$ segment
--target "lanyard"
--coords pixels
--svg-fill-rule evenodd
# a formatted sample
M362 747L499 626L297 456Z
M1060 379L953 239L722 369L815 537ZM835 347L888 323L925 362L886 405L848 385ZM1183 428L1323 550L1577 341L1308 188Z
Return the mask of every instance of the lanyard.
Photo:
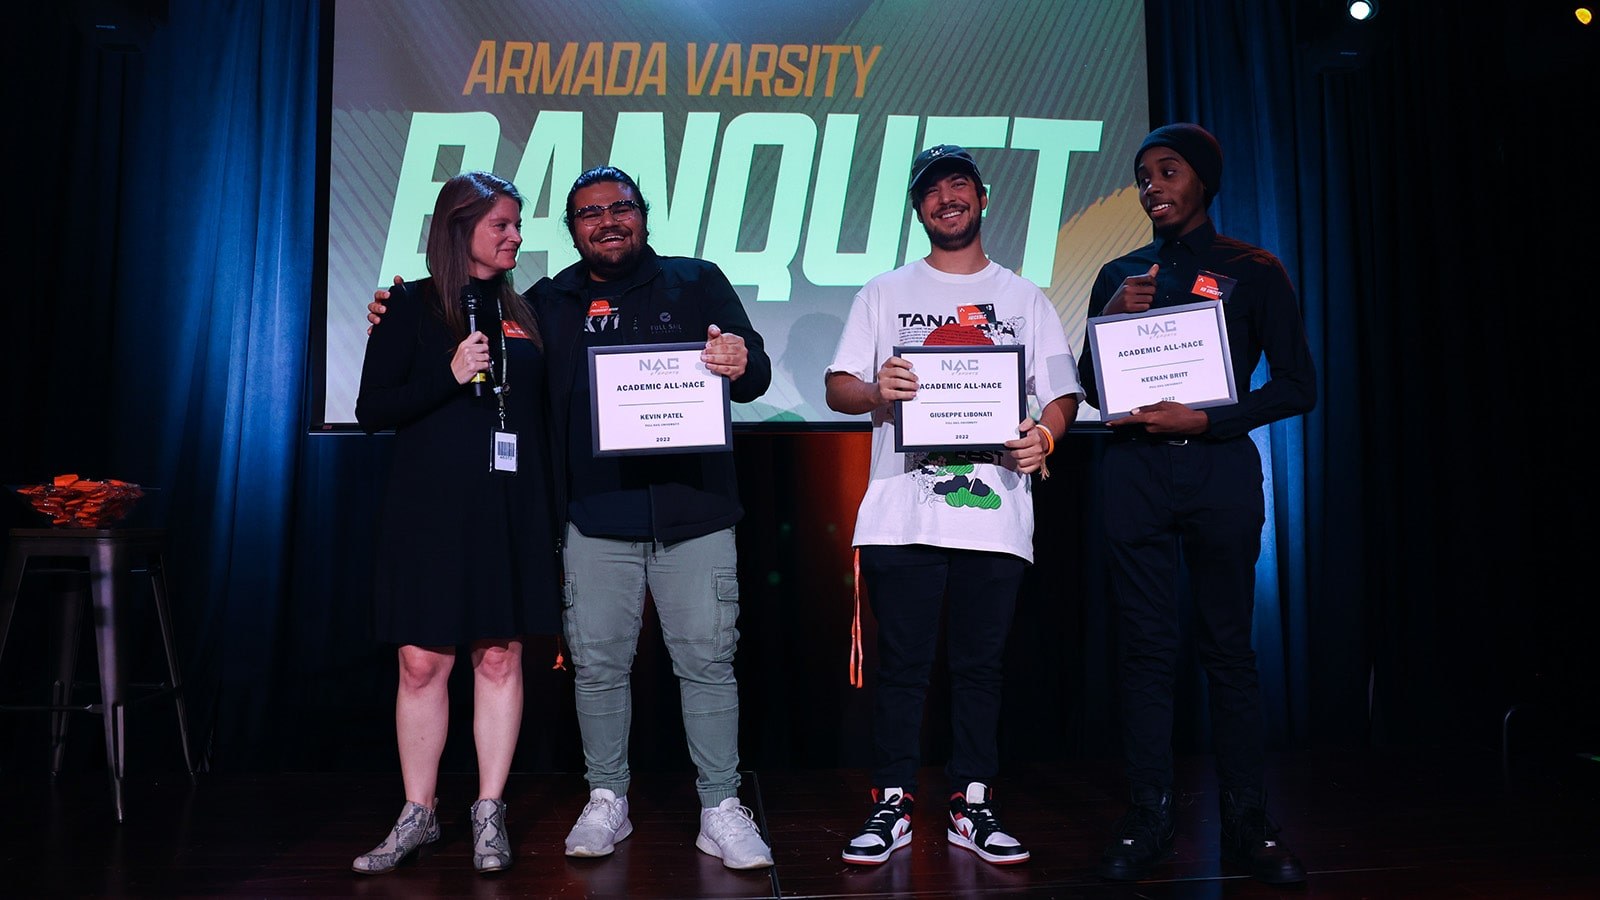
M496 296L497 319L500 323L499 338L501 355L500 372L496 376L494 360L490 360L488 373L497 401L500 426L503 431L506 426L505 394L509 389L509 360L505 333L504 316L500 298Z

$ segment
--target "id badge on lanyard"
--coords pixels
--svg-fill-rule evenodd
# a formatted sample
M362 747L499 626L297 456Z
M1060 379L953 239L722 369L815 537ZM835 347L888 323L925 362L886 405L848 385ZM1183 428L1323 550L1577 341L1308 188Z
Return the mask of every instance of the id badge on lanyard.
M491 471L504 472L515 475L517 469L517 433L497 428L492 432Z

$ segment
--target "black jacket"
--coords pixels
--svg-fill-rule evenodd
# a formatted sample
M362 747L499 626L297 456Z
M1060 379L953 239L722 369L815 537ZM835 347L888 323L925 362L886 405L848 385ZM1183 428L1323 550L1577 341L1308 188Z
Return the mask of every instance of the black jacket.
M587 347L591 345L587 305L582 294L590 279L582 261L540 281L529 291L546 342L557 506L564 524L572 495L643 487L649 491L653 538L666 543L702 536L731 526L742 518L732 453L714 452L607 457L582 464L592 483L569 484L573 468L569 463L573 436L569 433L577 378L588 379ZM621 329L620 342L629 344L703 342L709 324L744 338L749 355L746 372L729 386L732 401L749 402L761 396L771 384L771 363L760 334L754 330L734 288L716 265L702 259L658 255L647 246L637 275L618 297L622 313L612 326Z

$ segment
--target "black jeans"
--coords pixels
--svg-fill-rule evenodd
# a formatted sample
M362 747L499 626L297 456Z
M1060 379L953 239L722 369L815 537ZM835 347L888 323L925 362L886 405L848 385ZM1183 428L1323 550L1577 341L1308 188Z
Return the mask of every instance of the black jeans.
M1112 588L1118 617L1119 699L1127 777L1132 788L1171 789L1173 777L1173 695L1179 644L1178 581L1181 561L1186 567L1196 615L1196 653L1206 673L1219 783L1225 789L1259 789L1263 780L1264 733L1256 659L1251 644L1255 577L1264 513L1261 462L1254 442L1248 436L1220 442L1192 439L1187 442L1125 441L1110 444L1104 457L1104 505Z
M877 629L878 661L873 724L873 784L878 787L899 787L914 793L920 760L921 725L943 608L948 600L947 656L950 673L953 744L946 771L954 790L974 781L990 783L998 770L998 730L1004 653L1026 562L1018 557L1001 553L906 545L860 547L860 563Z

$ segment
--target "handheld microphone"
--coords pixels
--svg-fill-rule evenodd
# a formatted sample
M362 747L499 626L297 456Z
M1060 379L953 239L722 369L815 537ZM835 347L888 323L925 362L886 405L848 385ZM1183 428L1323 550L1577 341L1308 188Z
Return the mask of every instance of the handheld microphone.
M467 319L469 334L478 330L477 319L480 299L470 284L462 288L461 297L461 303ZM474 396L482 398L487 377L483 371L478 371L470 380L473 386Z

